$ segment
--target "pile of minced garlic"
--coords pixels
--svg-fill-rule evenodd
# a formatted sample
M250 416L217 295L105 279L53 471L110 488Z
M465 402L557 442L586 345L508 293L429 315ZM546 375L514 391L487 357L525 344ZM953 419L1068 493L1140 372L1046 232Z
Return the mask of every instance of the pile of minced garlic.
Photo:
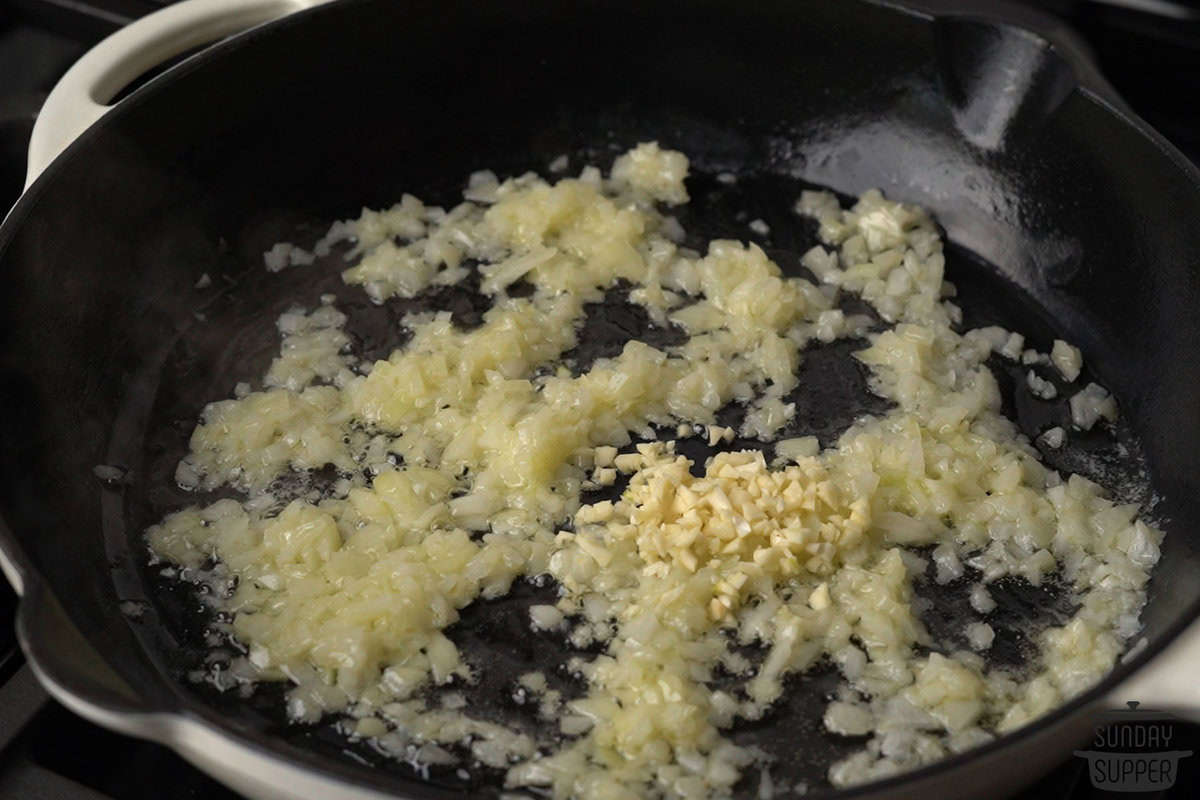
M784 275L758 246L714 240L704 255L682 247L683 230L667 209L688 202L686 156L644 143L617 158L607 178L594 166L551 184L531 173L501 182L488 171L472 175L462 203L447 211L406 195L399 204L335 226L315 251L348 241L346 280L380 303L463 281L476 268L492 305L475 329L460 330L446 313L410 313L411 339L383 361L357 363L332 298L279 319L283 348L258 389L207 406L175 478L187 489L233 486L245 496L171 514L147 533L154 556L231 587L213 598L248 654L235 666L243 680L289 680L289 715L305 723L340 714L354 736L416 763L502 767L507 788L542 787L555 797L725 797L748 769L761 770L759 794L770 795L769 762L726 736L739 720L759 720L784 691L783 679L827 657L845 679L823 722L834 734L867 737L861 750L828 770L835 787L883 777L973 747L1045 713L1105 675L1133 633L1162 535L1087 479L1051 472L1001 409L997 383L984 360L992 353L1058 372L1068 387L1081 372L1080 352L1060 341L1051 355L1024 349L1021 335L993 327L959 334L938 231L926 213L868 192L848 211L829 193L803 192L795 211L816 218L822 242L802 258L819 283ZM549 574L559 585L558 603L531 607L530 626L560 632L586 691L568 702L538 672L519 681L550 725L540 739L476 717L453 689L489 667L463 659L446 633L469 603L505 595L516 579ZM798 365L808 344L858 336L870 341L857 355L892 410L859 420L824 451L812 437L779 440L772 464L758 451L723 450L700 466L676 453L676 441L649 441L661 425L720 445L734 437L714 416L731 401L748 406L739 435L771 442L793 416ZM1080 606L1071 620L1039 632L1033 665L1021 671L988 664L990 583L1007 575L1039 584L1053 574L1071 588ZM620 280L655 323L687 332L681 344L656 348L635 340L576 376L564 364L586 310ZM930 547L939 583L979 569L966 636L973 650L938 653L915 612L912 581ZM1117 416L1112 397L1093 383L1070 399L1077 429ZM329 490L284 493L279 478L332 467L340 477ZM836 308L839 292L860 295L886 323L881 332ZM630 482L618 500L581 505L581 490L614 485L623 474ZM267 255L273 269L312 262L312 254L281 244ZM742 676L741 689L712 689L717 674ZM751 664L738 644L765 647L762 663ZM1071 432L1056 428L1044 435L1058 447Z

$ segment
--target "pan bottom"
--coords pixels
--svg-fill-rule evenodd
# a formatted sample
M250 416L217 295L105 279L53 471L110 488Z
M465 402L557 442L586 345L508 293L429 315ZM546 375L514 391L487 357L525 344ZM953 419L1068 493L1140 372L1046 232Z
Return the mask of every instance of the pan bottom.
M295 303L310 309L326 294L346 313L354 350L365 360L384 355L403 342L402 317L417 310L453 308L456 324L469 329L491 300L477 291L436 292L377 306L342 282L343 252L336 251L309 264L289 268L285 280L254 270L230 279L211 275L195 323L185 329L164 367L144 453L143 483L127 496L127 529L137 533L178 507L235 495L223 490L205 495L181 491L171 478L188 447L187 438L200 411L199 398L226 396L235 385L263 375L277 349L274 320ZM191 677L188 691L260 734L444 785L481 791L496 786L497 771L479 770L463 776L455 766L431 769L402 764L365 744L350 744L335 726L299 727L286 724L282 686L230 680L230 663L244 653L236 642L226 639L214 650L223 620L158 563L124 579L127 598L149 602L151 625L139 626L146 642L176 678ZM452 686L485 716L533 731L541 723L517 700L519 675L537 669L568 699L583 689L565 666L570 651L560 635L528 632L529 609L556 596L555 585L522 582L504 599L471 605L447 634L471 662L492 665L479 683ZM678 218L691 237L684 244L700 249L713 238L756 240L790 275L808 276L797 257L818 242L814 223L792 215L788 201L810 186L778 174L743 174L734 181L703 172L688 181L693 200ZM1066 445L1054 449L1039 442L1046 428L1071 424L1067 402L1048 403L1031 393L1024 366L993 355L989 362L1000 386L1005 413L1038 448L1047 466L1093 478L1127 501L1145 504L1150 496L1136 441L1124 423L1071 436ZM821 723L821 713L838 683L837 668L827 662L787 681L784 698L768 718L732 729L733 741L775 755L774 780L826 788L828 764L862 747L862 740L831 735ZM867 343L851 339L807 348L800 370L801 388L786 399L796 404L796 416L779 437L813 435L825 448L864 414L884 414L891 405L867 389L867 373L853 355ZM1054 333L1049 321L995 269L950 246L946 276L958 287L964 330L994 323L1026 333L1036 349L1047 352ZM1075 612L1067 589L1052 582L1036 587L1021 578L1004 579L991 594L998 607L987 614L997 639L987 659L1022 669L1029 667L1031 632L1061 622ZM580 367L612 354L627 341L670 342L671 331L655 326L617 289L590 310L573 362ZM944 651L963 646L962 631L971 615L969 593L980 573L969 568L955 580L940 583L931 576L916 581L922 620ZM680 442L680 452L701 463L716 450L695 437ZM737 427L746 408L732 403L718 413L718 424ZM739 437L721 449L759 448L771 460L772 444ZM319 230L311 220L282 238L309 243ZM623 485L585 495L585 503L617 496ZM843 300L847 314L869 310L851 296ZM914 549L912 556L925 559L930 553ZM143 546L134 534L135 553Z

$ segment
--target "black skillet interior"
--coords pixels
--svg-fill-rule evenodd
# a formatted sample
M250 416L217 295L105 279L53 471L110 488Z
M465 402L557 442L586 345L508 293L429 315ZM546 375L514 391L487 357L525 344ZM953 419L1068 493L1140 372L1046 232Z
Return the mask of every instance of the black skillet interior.
M201 406L262 373L276 344L272 322L281 310L330 290L360 307L359 347L376 356L393 342L395 309L374 309L336 281L336 258L274 276L264 272L260 254L277 240L313 240L330 220L388 204L405 191L448 204L472 169L541 170L558 154L606 167L617 150L651 138L693 157L693 207L683 221L700 243L717 236L757 240L789 268L814 238L789 209L802 186L815 182L850 194L872 187L931 208L955 245L950 266L970 323L1000 322L1025 333L1043 350L1057 334L1083 347L1092 377L1117 393L1126 425L1079 439L1079 447L1046 455L1055 466L1096 476L1127 496L1143 500L1147 467L1169 535L1144 617L1151 652L1197 603L1200 587L1187 579L1200 559L1190 528L1200 510L1187 488L1200 463L1200 365L1189 349L1200 338L1195 261L1200 255L1200 191L1168 154L1074 86L1071 68L1040 41L1012 28L961 20L936 21L868 3L766 2L748 8L706 0L688 8L646 2L498 5L361 0L326 8L216 49L134 96L26 197L0 233L0 260L10 283L3 297L0 504L28 560L87 639L148 705L190 709L281 753L381 787L417 793L402 765L369 772L355 767L328 730L283 729L268 688L245 701L181 679L201 656L202 627L195 598L147 570L140 532L166 509L190 502L167 479ZM777 776L819 784L829 758L856 745L821 735L817 710L833 677L820 673L793 682L787 713L737 735L777 750L786 766ZM496 703L522 664L562 660L561 642L528 636L519 608L544 589L525 586L514 600L469 612L458 633L467 650L504 666L476 692ZM797 432L816 432L827 442L861 410L878 410L842 346L809 353ZM1032 609L1056 606L1015 585L994 622L1002 631L997 658L1022 659L1020 632ZM1008 373L1010 409L1030 435L1068 418L1064 406L1032 400L1017 373ZM595 312L588 340L600 352L645 327L616 298ZM927 619L936 636L951 640L961 620L961 586L936 597L948 615ZM126 480L102 486L91 472L100 463L128 468ZM995 77L1016 62L1032 77L1006 86ZM478 298L443 296L430 301L456 303L466 324ZM757 216L771 224L766 238L745 226ZM713 180L720 170L740 175L733 188ZM498 703L495 714L519 717L514 705ZM207 272L211 288L193 288Z

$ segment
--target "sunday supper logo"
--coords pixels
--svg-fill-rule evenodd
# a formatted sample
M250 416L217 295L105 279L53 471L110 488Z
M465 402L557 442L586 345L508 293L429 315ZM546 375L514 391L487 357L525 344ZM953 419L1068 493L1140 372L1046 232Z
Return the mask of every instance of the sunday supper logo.
M1170 789L1177 780L1180 760L1193 755L1193 750L1170 750L1175 733L1174 717L1166 712L1138 708L1139 701L1128 701L1128 709L1116 710L1105 715L1105 723L1098 727L1090 750L1075 750L1075 755L1087 759L1089 779L1095 788L1116 792L1144 792Z

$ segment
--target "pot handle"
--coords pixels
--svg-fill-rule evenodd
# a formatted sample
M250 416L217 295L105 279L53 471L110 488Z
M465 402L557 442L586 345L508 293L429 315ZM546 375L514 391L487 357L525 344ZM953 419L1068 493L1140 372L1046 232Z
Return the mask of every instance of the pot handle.
M1200 666L1200 619L1193 621L1170 642L1163 651L1154 656L1104 697L1101 703L1109 709L1124 710L1131 701L1149 709L1165 710L1190 721L1200 722L1200 684L1197 680L1197 671ZM1136 656L1137 644L1131 654Z
M123 88L152 68L190 49L205 45L297 11L324 3L329 0L184 0L143 17L102 40L70 68L49 94L36 120L30 140L25 188L29 187L49 164L79 135L111 108L110 102Z

